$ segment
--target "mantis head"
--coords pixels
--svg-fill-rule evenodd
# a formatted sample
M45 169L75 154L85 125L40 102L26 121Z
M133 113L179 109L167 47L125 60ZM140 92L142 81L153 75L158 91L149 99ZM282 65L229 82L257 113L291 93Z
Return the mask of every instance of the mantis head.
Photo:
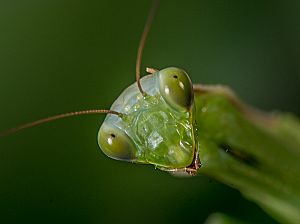
M152 164L164 170L183 169L192 165L197 146L195 134L196 132L194 114L195 109L192 83L186 72L178 68L170 67L141 78L140 83L144 90L144 94L139 91L138 85L134 84L125 89L113 104L111 110L120 112L123 116L116 116L113 114L108 114L99 131L98 136L98 143L103 152L108 156L114 159L147 164Z

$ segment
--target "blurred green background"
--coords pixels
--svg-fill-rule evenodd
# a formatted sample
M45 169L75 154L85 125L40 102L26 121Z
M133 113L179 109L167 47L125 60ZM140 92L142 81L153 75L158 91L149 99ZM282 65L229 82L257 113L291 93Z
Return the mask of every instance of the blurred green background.
M114 161L104 156L97 146L96 135L104 116L92 115L84 117L71 118L50 123L21 132L15 135L0 139L0 223L134 223L138 221L145 223L202 223L212 212L222 212L240 218L258 223L275 223L259 207L243 198L238 191L203 176L191 178L176 178L153 167ZM0 100L1 106L0 129L5 129L30 121L59 113L92 108L108 108L124 88L134 82L136 50L151 2L145 1L53 0L49 1L31 0L0 0ZM182 1L162 0L147 43L143 60L143 66L162 68L169 66L177 66L185 69L190 75L194 83L229 84L246 102L269 111L273 109L292 112L300 116L299 92L300 82L299 56L300 52L300 1L272 1L206 0Z

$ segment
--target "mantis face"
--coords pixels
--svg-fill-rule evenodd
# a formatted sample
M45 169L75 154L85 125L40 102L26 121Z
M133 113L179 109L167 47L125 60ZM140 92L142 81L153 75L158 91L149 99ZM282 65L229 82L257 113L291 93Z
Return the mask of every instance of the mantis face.
M193 97L193 89L191 81L186 72L177 68L171 67L156 72L141 79L141 83L146 94L143 96L135 83L127 88L112 105L111 110L122 112L122 116L116 116L109 113L99 130L98 137L98 143L103 152L108 156L114 159L155 165L159 168L166 170L185 168L192 164L196 150L195 124L194 113L195 107Z

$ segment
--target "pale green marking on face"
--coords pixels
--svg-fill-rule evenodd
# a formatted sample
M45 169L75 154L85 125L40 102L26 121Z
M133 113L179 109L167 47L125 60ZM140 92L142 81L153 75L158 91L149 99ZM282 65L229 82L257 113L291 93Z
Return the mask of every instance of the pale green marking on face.
M111 109L125 114L121 117L108 114L99 131L98 140L99 145L103 152L108 156L115 159L152 164L162 168L183 168L191 165L194 155L196 149L193 113L194 109L193 100L192 85L187 75L183 70L176 68L167 68L141 79L141 85L147 94L144 98L139 91L136 83L126 88L112 106ZM169 94L163 92L164 86L168 86L169 90ZM108 144L112 139L112 135L114 140L113 144Z

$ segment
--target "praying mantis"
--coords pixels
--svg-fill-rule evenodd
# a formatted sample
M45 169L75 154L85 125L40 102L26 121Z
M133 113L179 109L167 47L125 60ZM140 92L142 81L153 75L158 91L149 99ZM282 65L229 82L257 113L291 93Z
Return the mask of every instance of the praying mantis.
M240 101L230 89L220 86L206 86L196 85L192 86L187 75L183 70L175 68L169 68L159 71L152 69L148 70L150 75L141 80L141 86L147 95L144 96L134 83L131 92L126 92L135 95L135 103L140 102L133 111L141 109L150 114L135 114L135 117L139 117L143 120L134 120L134 117L126 116L136 104L117 103L110 111L92 111L96 112L113 112L107 118L99 133L99 144L113 142L119 136L124 137L129 152L109 150L108 146L102 145L104 152L114 158L157 165L158 168L175 173L179 172L194 175L198 172L214 177L228 184L232 184L249 198L257 202L279 220L285 222L291 222L299 220L297 209L298 205L297 196L297 172L292 172L298 170L298 155L295 149L299 146L298 142L298 119L279 115L269 116L252 109ZM153 146L162 144L164 135L152 132L147 135L147 128L154 128L160 125L165 129L164 134L171 134L169 144L173 138L184 136L185 142L178 141L186 145L187 154L182 154L181 148L175 147L177 143L174 139L173 157L158 163L157 158L160 154L151 154L151 161L146 155L138 155L133 151L137 148L141 149L146 143ZM129 129L133 124L140 125L151 115L145 108L152 105L157 106L156 111L165 107L168 113L158 115L157 120L149 121L153 126L142 125L139 130L144 131L144 138L133 136L134 129L129 134ZM183 96L189 95L180 103L176 102L176 98L170 97L165 87L170 85L161 83L167 82L162 74L170 74L171 78L177 80L180 88L180 81L186 91ZM111 123L126 120L126 124L113 125L113 132L107 129L112 129ZM288 167L278 165L282 160L287 162ZM287 145L283 142L291 137L291 145ZM171 126L164 126L164 118L168 120ZM167 95L156 98L151 97L160 93ZM178 126L184 127L179 132L175 131ZM170 161L177 161L174 167ZM287 193L281 195L282 188ZM293 126L292 134L288 129ZM162 151L169 150L166 146ZM178 122L171 123L176 118ZM125 149L119 146L115 149ZM284 139L278 135L283 134ZM186 123L180 123L186 119ZM284 154L281 148L285 148ZM292 175L286 177L286 173ZM294 189L289 189L290 185Z

